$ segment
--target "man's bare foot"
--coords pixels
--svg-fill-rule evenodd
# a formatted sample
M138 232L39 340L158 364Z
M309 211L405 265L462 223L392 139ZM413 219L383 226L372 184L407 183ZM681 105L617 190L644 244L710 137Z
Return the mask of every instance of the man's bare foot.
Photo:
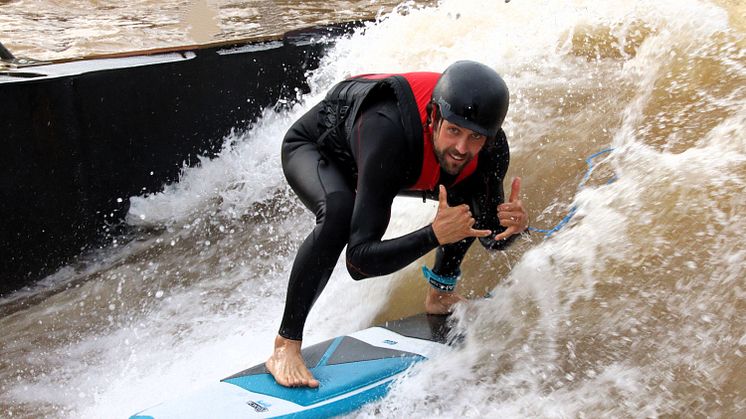
M319 381L315 379L304 363L301 353L301 345L302 341L288 339L278 335L275 340L275 347L272 356L266 361L265 365L278 384L287 387L308 387L315 388L319 386Z
M467 300L463 297L455 292L441 292L432 287L429 287L427 296L425 302L425 309L427 314L448 314L452 312L455 304Z

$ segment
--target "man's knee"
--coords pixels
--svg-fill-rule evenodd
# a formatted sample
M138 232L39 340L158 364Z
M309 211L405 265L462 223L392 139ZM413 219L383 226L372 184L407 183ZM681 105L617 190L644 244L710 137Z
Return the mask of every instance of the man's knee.
M346 243L349 236L350 226L350 222L354 205L354 194L343 191L329 193L326 198L325 203L317 216L317 222L324 225L326 239Z

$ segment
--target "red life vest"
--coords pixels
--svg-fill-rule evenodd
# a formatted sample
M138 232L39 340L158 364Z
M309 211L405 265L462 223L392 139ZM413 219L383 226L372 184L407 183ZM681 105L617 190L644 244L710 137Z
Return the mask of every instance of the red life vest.
M406 80L414 96L419 114L423 133L423 162L419 178L408 190L427 191L433 190L438 184L441 169L434 152L432 127L426 125L427 121L427 106L431 99L434 88L440 76L440 73L428 72L411 72L398 75ZM452 184L447 186L453 186L473 173L477 166L478 156L475 156L473 160L466 165ZM355 79L382 80L397 75L397 74L367 74L354 77Z

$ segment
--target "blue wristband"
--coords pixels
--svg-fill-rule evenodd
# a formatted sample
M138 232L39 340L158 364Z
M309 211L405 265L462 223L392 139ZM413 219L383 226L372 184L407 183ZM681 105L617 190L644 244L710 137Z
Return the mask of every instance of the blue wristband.
M453 276L442 276L437 274L433 272L425 266L421 267L425 278L431 286L439 291L444 292L453 292L461 273L459 268L456 272Z

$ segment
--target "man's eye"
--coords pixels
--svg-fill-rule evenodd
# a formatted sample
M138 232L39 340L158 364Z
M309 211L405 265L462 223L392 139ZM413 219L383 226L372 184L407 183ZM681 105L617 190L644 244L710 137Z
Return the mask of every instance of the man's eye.
M460 132L458 128L453 127L449 127L448 129L449 133L454 134L454 135L459 133Z
M472 133L471 136L472 139L476 141L481 140L484 136L482 134L476 133Z

